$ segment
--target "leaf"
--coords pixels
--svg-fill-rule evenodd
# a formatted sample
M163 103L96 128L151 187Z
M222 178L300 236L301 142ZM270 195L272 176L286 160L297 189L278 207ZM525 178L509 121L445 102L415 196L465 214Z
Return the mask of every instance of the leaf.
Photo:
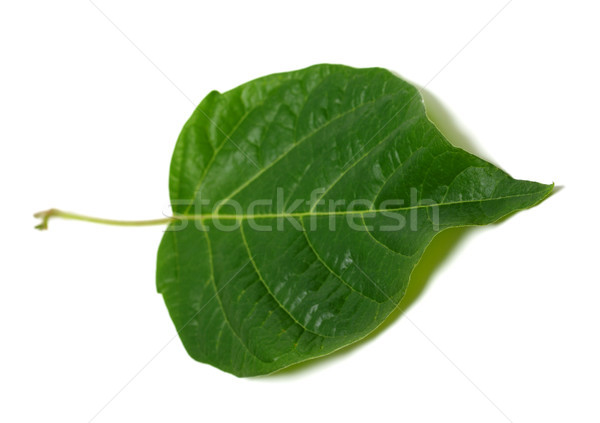
M181 220L171 224L162 241L158 253L157 286L164 299L185 348L193 358L238 376L264 375L298 362L327 354L365 337L383 322L404 295L412 271L432 238L441 230L456 226L489 224L512 212L535 205L551 193L552 186L514 179L491 164L449 144L427 117L420 94L413 86L383 69L358 69L337 65L318 65L302 70L265 76L222 94L213 91L203 100L184 127L174 150L170 173L170 193L174 211Z

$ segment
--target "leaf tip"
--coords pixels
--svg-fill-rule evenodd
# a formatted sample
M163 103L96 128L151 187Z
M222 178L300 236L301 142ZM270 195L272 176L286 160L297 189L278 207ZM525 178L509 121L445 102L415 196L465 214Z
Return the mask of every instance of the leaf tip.
M561 190L563 188L560 186L556 186L554 181L550 184L548 184L546 185L547 189L545 194L544 199L548 197Z

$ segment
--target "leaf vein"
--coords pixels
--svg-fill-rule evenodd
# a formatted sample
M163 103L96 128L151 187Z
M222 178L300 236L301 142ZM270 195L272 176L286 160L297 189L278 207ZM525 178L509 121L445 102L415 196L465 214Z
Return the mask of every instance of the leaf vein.
M339 275L332 269L329 266L323 259L317 251L312 243L309 238L306 232L306 228L302 219L299 220L304 230L301 232L303 233L308 245L313 252L318 261L334 276L338 279L352 291L372 302L376 303L378 305L380 304L375 298L371 297L360 291L359 291L347 282Z
M225 321L229 327L234 336L238 339L241 345L253 356L258 360L264 363L267 362L261 359L253 352L250 349L242 339L241 337L234 328L230 321L223 305L221 297L216 285L214 271L214 264L213 259L212 248L209 235L207 231L203 231L205 235L207 241L209 256L211 275L212 286L215 292L215 297L219 303L219 307L223 315Z
M240 224L240 231L242 236L242 240L245 246L248 255L255 271L260 281L269 294L283 311L297 324L304 330L318 336L325 337L331 337L313 331L309 329L304 325L297 320L284 306L274 294L269 287L263 277L255 261L246 238L244 229L243 228L243 224Z
M333 123L358 110L364 107L377 102L381 100L399 94L397 93L393 93L388 95L380 97L368 102L359 105L333 118L326 123L317 128L296 142L294 143L279 156L266 166L261 169L245 182L229 194L220 204L224 204L229 200L230 200L257 179L263 174L287 156L289 153L322 130L326 128ZM193 198L198 194L195 191ZM220 208L219 206L216 210L217 212Z

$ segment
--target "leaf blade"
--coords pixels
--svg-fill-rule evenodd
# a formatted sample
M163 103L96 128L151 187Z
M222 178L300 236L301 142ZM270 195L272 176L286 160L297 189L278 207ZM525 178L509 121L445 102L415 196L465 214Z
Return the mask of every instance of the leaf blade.
M189 355L240 377L269 373L297 362L327 354L366 336L388 316L403 296L412 271L432 238L444 228L491 223L517 210L534 206L551 192L552 186L514 179L500 169L449 144L427 117L420 95L414 87L383 69L355 69L338 65L319 65L298 71L272 75L252 81L223 94L210 93L182 130L173 156L170 181L171 198L176 214L189 224L181 230L174 222L163 238L158 253L157 284ZM236 201L244 213L228 213L228 205L202 204L203 199ZM391 232L383 229L404 221L406 226ZM357 207L348 212L348 203L354 201ZM220 217L231 226L224 231ZM257 205L255 199L270 200ZM277 230L260 230L266 225Z

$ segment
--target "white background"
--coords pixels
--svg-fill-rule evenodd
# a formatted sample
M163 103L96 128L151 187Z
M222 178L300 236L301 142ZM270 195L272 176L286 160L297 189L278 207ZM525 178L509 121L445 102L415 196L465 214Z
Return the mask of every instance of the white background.
M281 421L539 422L600 421L600 281L598 275L598 124L600 89L598 2L589 1L506 1L324 2L229 2L159 1L4 1L0 7L0 176L2 203L0 326L0 420L5 422L248 421ZM168 212L168 167L177 134L197 103L212 89L227 90L252 78L323 62L386 67L425 89L430 114L452 142L501 166L514 177L556 184L563 188L538 207L518 214L500 224L466 231L451 249L439 243L422 268L405 315L393 319L378 334L352 348L277 376L241 380L187 357L154 284L155 255L163 230L159 227L126 229L52 220L49 232L34 231L33 212L51 207L115 218L154 218Z

